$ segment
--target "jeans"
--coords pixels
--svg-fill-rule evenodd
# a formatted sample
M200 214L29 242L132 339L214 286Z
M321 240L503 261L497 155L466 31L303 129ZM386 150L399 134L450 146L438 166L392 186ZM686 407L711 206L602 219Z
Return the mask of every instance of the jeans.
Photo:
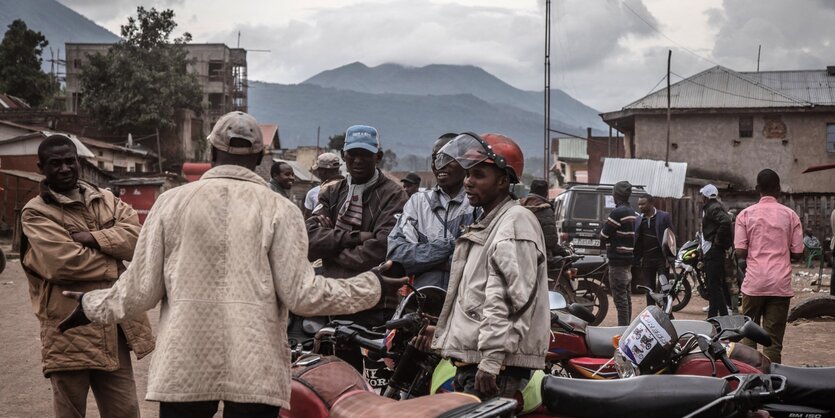
M218 410L219 401L215 400L213 401L181 402L160 402L160 418L212 418ZM279 407L271 405L247 403L240 403L224 401L223 418L277 418L279 413Z
M791 297L765 296L749 296L743 294L742 303L742 313L750 318L756 323L761 325L772 337L772 342L771 346L763 348L763 354L767 357L774 363L781 363L782 345L786 327ZM744 338L743 343L756 349L756 343Z
M670 278L667 272L665 260L661 260L643 259L641 263L640 270L641 278L642 276L643 285L657 291L657 278L659 274L663 274L667 275L668 279ZM646 298L647 306L651 306L655 305L655 302L652 298L649 293L646 293Z
M728 305L730 300L725 279L725 268L724 251L717 246L713 246L705 255L704 259L705 267L705 274L708 286L709 300L708 317L713 317L719 315L724 316L728 316Z
M609 277L610 287L614 303L617 310L618 326L624 326L629 325L631 318L631 300L630 295L631 269L631 265L617 266L609 264Z
M119 357L119 369L111 372L96 370L63 371L50 373L49 377L52 387L55 418L80 418L86 416L86 410L88 393L91 388L101 417L132 418L140 416L138 402L132 368L130 351L123 333L119 327L118 349Z

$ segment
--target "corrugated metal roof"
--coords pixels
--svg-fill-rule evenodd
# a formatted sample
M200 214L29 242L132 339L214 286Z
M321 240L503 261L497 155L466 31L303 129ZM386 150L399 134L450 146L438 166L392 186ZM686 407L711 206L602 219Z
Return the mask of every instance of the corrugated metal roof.
M605 158L600 181L601 184L613 184L625 180L634 185L643 185L649 194L658 197L682 198L683 194L687 168L687 163L675 162L670 162L667 168L664 161L640 159Z
M743 72L737 72L721 66L716 66L671 85L671 108L757 108L780 107L812 107L816 105L835 105L835 76L829 76L826 70ZM667 89L663 88L622 108L625 109L662 109L667 107Z
M273 161L276 162L283 162L289 164L293 169L295 178L300 181L311 182L320 182L319 178L314 175L307 169L303 167L295 161L291 161L274 158Z
M558 150L558 159L562 160L565 159L584 160L588 160L587 147L587 140L575 138L558 138L559 149Z

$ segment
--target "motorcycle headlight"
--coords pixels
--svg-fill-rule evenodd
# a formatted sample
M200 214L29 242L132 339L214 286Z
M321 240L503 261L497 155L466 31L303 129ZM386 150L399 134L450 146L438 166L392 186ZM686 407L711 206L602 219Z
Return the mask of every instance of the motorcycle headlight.
M636 365L628 358L622 353L620 349L616 349L614 356L614 364L620 378L628 378L638 376L640 375L640 371Z

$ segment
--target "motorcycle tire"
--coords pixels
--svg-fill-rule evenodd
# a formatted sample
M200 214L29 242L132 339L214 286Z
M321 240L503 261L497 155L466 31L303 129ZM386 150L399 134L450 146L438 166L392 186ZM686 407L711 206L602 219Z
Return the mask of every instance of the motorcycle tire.
M588 325L596 326L603 322L608 312L609 306L609 302L607 294L602 286L595 281L587 280L581 280L577 282L576 301L591 310L596 319Z
M0 273L1 273L5 270L7 263L6 257L5 253L1 250L0 251Z
M823 316L828 316L835 317L835 297L828 295L822 295L810 298L800 303L790 310L787 321L792 322L799 319L811 319Z
M699 273L694 273L690 271L686 271L682 269L679 272L679 277L691 284L691 290L692 288L692 284L695 284L696 289L700 297L706 301L709 301L709 295L707 287L707 283L703 280L699 281L696 275Z
M676 290L673 296L673 304L671 308L673 312L677 312L684 308L689 302L692 296L692 287L690 281L686 277L680 279L676 285Z

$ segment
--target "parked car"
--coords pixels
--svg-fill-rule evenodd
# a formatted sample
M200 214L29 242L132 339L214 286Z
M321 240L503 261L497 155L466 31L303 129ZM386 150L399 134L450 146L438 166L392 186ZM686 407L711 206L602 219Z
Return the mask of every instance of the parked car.
M612 195L613 185L593 184L577 184L569 187L555 199L555 215L561 244L571 242L577 254L597 255L602 253L599 233L605 221L615 206L614 200ZM633 186L630 204L637 212L637 203L639 196L647 194L642 186Z

